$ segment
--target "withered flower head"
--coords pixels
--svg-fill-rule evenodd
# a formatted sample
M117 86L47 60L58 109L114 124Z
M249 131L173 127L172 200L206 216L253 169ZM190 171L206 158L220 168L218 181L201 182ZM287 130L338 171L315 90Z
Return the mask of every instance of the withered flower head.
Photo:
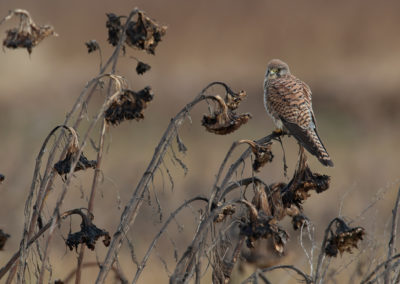
M138 121L144 118L143 112L147 105L153 98L153 94L150 87L147 87L137 93L131 90L125 90L121 93L112 98L108 108L105 112L105 118L106 122L110 124L117 125L125 120L132 120L134 119Z
M62 127L63 128L68 130L72 138L68 147L66 155L64 159L59 161L54 165L54 169L56 170L59 175L67 175L71 170L71 165L76 161L79 150L78 136L73 128L62 125L53 129L51 133L58 129ZM74 169L74 172L87 169L88 168L95 168L97 163L95 160L89 160L85 157L82 151Z
M7 240L10 236L10 235L5 233L1 228L0 230L0 250L3 250L5 243L6 245Z
M271 237L274 244L274 248L278 253L282 254L284 250L284 247L289 237L289 236L284 230L279 227L276 219L272 216L267 215L262 211L257 211L256 207L248 201L242 200L241 202L245 204L249 210L249 219L244 221L240 226L241 231L240 233L246 237L246 243L249 248L254 248L254 242L260 239L267 239Z
M70 172L71 168L71 165L73 162L74 153L67 153L65 159L59 161L54 165L54 169L56 170L59 175L66 175ZM75 172L82 170L86 170L88 168L95 168L97 163L95 160L89 160L84 156L83 152L82 152L78 161L74 169L74 173Z
M126 30L126 38L125 42L128 46L140 49L141 50L145 50L147 53L154 54L156 48L158 44L166 33L167 27L160 25L153 20L146 16L142 11L138 11L136 21L130 21ZM108 19L106 23L106 26L108 30L108 39L109 43L116 47L119 41L123 31L123 27L125 24L121 23L121 18L124 18L124 16L118 16L112 13L107 14Z
M255 159L252 166L254 171L258 172L260 168L269 162L272 162L274 156L271 150L272 144L272 142L269 142L263 145L256 143L256 141L246 140L242 140L238 142L241 143L246 143L250 145L252 151L255 156Z
M19 16L20 20L19 26L15 28L10 29L6 31L7 36L3 41L3 46L14 49L19 48L26 48L29 54L31 53L33 48L41 42L45 38L52 35L57 37L57 33L55 33L54 28L48 25L41 26L37 26L32 19L28 11L19 9L10 12L8 16L4 20L8 20L15 16Z
M95 51L99 49L100 49L100 47L97 41L95 40L91 40L85 43L85 44L88 49L88 53L94 52Z
M136 68L136 70L137 74L141 75L145 73L146 72L151 69L151 66L143 62L139 61L138 62Z
M126 42L129 46L144 50L148 53L153 54L155 53L155 49L163 36L166 34L167 26L161 26L153 20L140 11L139 10L137 20L136 22L131 21L128 26L126 33L127 37Z
M204 115L202 121L202 125L206 127L206 130L212 133L223 135L231 133L238 129L242 125L248 122L251 117L251 115L247 113L238 115L234 112L234 109L230 108L226 101L225 101L218 95L208 97L216 101L218 107L209 115ZM230 106L236 108L237 106L235 103Z
M357 244L361 239L362 241L365 234L365 230L361 227L350 228L342 219L336 218L336 231L334 234L331 230L330 236L325 247L325 254L332 257L336 257L339 251L341 255L345 252L352 253L352 248L358 248Z
M123 30L123 28L121 25L120 17L112 13L108 13L106 14L108 19L106 23L106 26L108 30L108 41L112 46L116 46L118 43Z
M305 201L310 195L310 191L315 190L318 194L328 189L330 184L330 177L326 175L322 175L317 173L313 173L310 169L305 163L297 169L292 179L286 188L283 195L283 200L288 208L291 204L295 204L296 206L301 207L301 203Z
M77 249L79 244L85 244L89 249L94 250L96 242L98 238L103 237L103 244L107 247L109 246L111 238L108 232L100 229L95 226L92 222L93 216L88 216L91 214L86 215L79 209L75 209L72 214L79 214L82 218L81 227L81 231L71 234L70 232L66 241L66 245L72 250L73 248Z

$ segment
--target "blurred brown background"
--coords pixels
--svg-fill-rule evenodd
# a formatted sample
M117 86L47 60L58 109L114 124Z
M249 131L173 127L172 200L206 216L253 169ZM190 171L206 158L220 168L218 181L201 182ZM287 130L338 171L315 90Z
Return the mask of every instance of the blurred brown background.
M26 50L4 50L0 55L0 171L7 178L1 186L0 227L12 236L0 257L1 266L18 247L23 227L23 207L33 173L35 158L45 137L52 128L61 123L87 81L98 74L99 58L97 53L88 54L84 42L94 38L100 43L105 60L112 50L106 42L105 14L111 12L126 16L136 5L159 22L168 26L167 34L158 47L154 56L130 49L120 61L118 73L128 79L135 90L151 84L156 97L145 113L146 119L141 122L127 122L108 131L103 170L104 178L95 208L96 223L112 233L118 223L121 211L118 207L119 198L122 208L147 165L160 138L170 119L210 81L223 81L236 90L246 90L248 96L240 111L253 113L253 120L233 134L221 137L206 132L200 125L201 115L207 108L202 106L192 113L192 126L188 123L180 133L189 151L184 159L190 170L184 179L182 171L174 168L175 188L171 191L166 177L165 188L158 187L158 194L168 208L174 208L183 200L200 193L208 194L221 161L232 142L239 139L256 139L267 135L274 127L263 107L262 88L266 64L271 58L279 58L287 62L294 74L309 84L313 92L313 105L322 139L335 164L333 169L324 168L311 156L309 161L312 168L332 176L331 190L308 200L304 211L316 226L317 232L322 232L328 221L339 214L339 207L343 200L341 213L369 230L369 240L387 241L383 233L389 222L390 212L399 183L400 67L400 1L377 2L372 0L356 1L196 1L58 1L38 0L34 1L2 0L0 4L0 18L4 17L10 9L20 8L28 10L37 24L51 24L60 36L46 39L29 56ZM146 228L150 218L157 224L157 211L152 203L139 218L135 226L141 229L139 234L133 229L131 236L138 250L138 259L156 231ZM59 233L59 253L53 256L55 279L64 277L75 265L76 254L66 250L61 241L70 228L66 224L63 234ZM263 168L258 176L269 182L283 180L280 146L275 145L275 163ZM83 207L89 191L84 182L77 179L64 208ZM162 261L153 256L151 269L145 270L143 283L153 283L167 276ZM295 166L297 147L292 138L284 138L290 173ZM134 56L151 65L152 69L142 76L137 76L134 69L137 63L129 56ZM120 259L130 279L134 273L127 248ZM184 248L191 239L193 232L189 228L180 236ZM0 26L0 34L5 35L5 30L17 24L14 19ZM303 253L295 265L308 267ZM375 198L381 200L370 210L362 212ZM70 268L56 269L59 263L70 263ZM168 258L168 269L173 270L173 257ZM159 245L159 254L172 252ZM96 260L96 254L91 252L87 259ZM291 241L295 243L298 234L293 232ZM87 281L93 279L86 273ZM104 251L98 257L103 258Z

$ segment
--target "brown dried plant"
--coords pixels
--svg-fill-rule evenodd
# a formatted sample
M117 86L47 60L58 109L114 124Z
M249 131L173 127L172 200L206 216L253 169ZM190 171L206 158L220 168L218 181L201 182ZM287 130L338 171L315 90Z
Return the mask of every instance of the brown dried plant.
M238 107L241 101L247 96L245 92L235 93L229 88L226 89L227 92L224 100L219 95L211 96L206 97L213 100L217 103L217 107L208 115L204 115L202 121L202 125L205 126L206 130L212 133L223 135L231 133L238 129L239 127L248 122L251 117L252 116L248 113L238 115L234 112Z
M63 124L52 131L45 140L38 154L31 186L25 205L25 219L20 248L0 270L0 280L8 273L8 282L14 281L15 275L20 283L24 282L32 266L36 269L36 283L44 283L51 267L50 252L57 227L66 217L78 214L82 218L80 231L68 235L66 245L79 251L76 268L61 284L75 277L75 283L82 283L84 269L98 264L85 263L85 248L96 249L96 241L102 236L104 245L108 248L104 259L99 260L96 283L105 283L109 271L113 270L121 282L127 282L117 260L123 243L128 243L136 269L132 283L137 283L146 267L150 265L148 261L158 242L171 223L178 222L176 217L186 208L193 208L193 203L201 202L202 206L196 214L196 229L190 243L183 252L174 251L176 264L169 276L170 283L210 282L209 274L213 283L228 283L240 258L250 261L256 249L269 242L278 260L288 252L287 244L290 240L288 230L284 225L284 219L290 219L294 229L300 231L312 225L302 205L310 198L313 191L319 194L329 189L330 177L313 171L308 165L304 150L301 146L297 163L290 180L268 183L255 176L256 172L274 167L279 161L273 160L273 143L286 134L274 132L258 140L243 139L232 144L220 166L208 197L197 196L184 201L172 211L150 243L141 260L137 260L127 234L135 229L135 221L146 201L144 197L149 191L155 175L165 169L172 182L172 176L164 161L166 154L172 152L171 157L187 174L187 167L178 156L189 152L178 132L189 116L190 111L201 102L208 102L210 113L202 117L202 124L208 132L220 135L228 134L238 130L252 117L249 113L236 114L241 102L247 96L244 91L236 93L225 83L213 82L208 85L173 117L162 136L146 169L133 189L112 234L93 225L93 218L102 218L103 211L96 211L95 202L102 169L102 159L106 129L112 131L109 125L116 126L126 120L144 120L144 111L153 97L150 86L138 91L131 90L127 81L120 75L116 75L116 67L122 51L128 46L154 54L157 46L166 32L166 27L159 24L137 8L126 17L107 13L108 40L115 48L111 56L100 68L99 75L89 81L68 114ZM328 265L324 265L324 259L355 250L365 235L365 230L360 227L352 227L341 218L335 218L326 229L315 271L310 275L291 265L281 265L258 268L244 281L256 283L260 279L269 284L266 273L281 269L294 271L305 283L318 283L325 280ZM89 168L94 168L86 212L81 209L62 210L68 197L71 180L78 177L72 173ZM366 281L377 275L379 270L385 267L384 277L391 280L391 272L400 265L393 261L400 257L395 251L397 213L393 213L393 224L387 259L367 277ZM76 132L88 111L87 107L99 86L106 87L107 91L103 103L80 136L79 140ZM93 142L97 155L96 160L90 161L82 154L87 142L93 140L93 135L98 135L97 143ZM49 215L43 213L46 197L50 194L57 194L55 204L46 203ZM137 75L149 70L150 66L138 60ZM31 25L29 14L16 11L25 25ZM86 43L89 52L101 49L97 42L90 41ZM230 162L234 152L244 145L248 145L234 162ZM14 46L27 48L30 53L33 45L23 43L21 35L21 42L15 41ZM36 32L38 40L41 34L31 27L31 36L20 33L30 40ZM64 182L59 185L54 182L57 174L62 175ZM223 88L224 95L217 95L211 87ZM153 190L154 195L161 214L161 202ZM251 168L244 163L253 155ZM49 140L56 135L54 143L50 145ZM83 173L92 175L92 170ZM95 129L100 129L99 133L93 133ZM55 135L57 128L62 132ZM56 186L60 186L57 191L52 189ZM244 250L251 251L245 256ZM399 196L395 208L399 205Z
M3 46L5 47L14 49L19 48L26 48L29 54L31 53L33 48L39 44L42 40L50 36L58 36L53 27L48 25L40 26L36 25L32 19L28 11L20 9L16 9L11 11L10 11L8 15L0 21L0 25L4 22L10 20L12 17L17 16L19 17L19 23L18 27L13 28L6 31L7 36L3 41Z

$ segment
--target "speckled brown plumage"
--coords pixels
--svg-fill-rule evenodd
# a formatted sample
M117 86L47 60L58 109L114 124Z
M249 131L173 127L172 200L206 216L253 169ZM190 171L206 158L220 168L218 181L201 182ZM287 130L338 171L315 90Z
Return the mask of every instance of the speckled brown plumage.
M268 65L264 83L264 101L267 112L271 116L278 128L287 131L296 138L299 143L313 155L317 157L322 164L326 166L333 166L333 163L322 142L318 135L316 127L316 122L312 108L311 91L309 86L291 74L288 65L279 59L273 59Z

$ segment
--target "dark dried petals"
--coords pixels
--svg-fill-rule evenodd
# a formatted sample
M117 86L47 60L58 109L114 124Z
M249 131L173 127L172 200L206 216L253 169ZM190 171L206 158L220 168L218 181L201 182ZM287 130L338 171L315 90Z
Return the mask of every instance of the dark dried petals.
M358 227L352 228L348 227L343 220L337 218L337 223L338 225L335 233L331 232L331 237L327 240L327 244L325 247L325 253L329 256L336 257L339 251L341 255L345 252L352 253L352 248L358 248L358 242L363 239L364 234L365 236L365 231L362 227Z
M95 51L99 49L100 49L100 47L97 41L95 40L91 40L85 43L85 44L88 49L88 53L94 52Z
M71 165L73 161L73 153L69 152L66 156L64 160L59 161L54 165L54 169L56 170L59 175L65 175L69 173L71 169ZM87 169L88 168L95 168L96 166L96 161L94 160L89 160L84 156L83 152L82 152L78 162L77 163L75 167L74 172Z
M151 19L142 12L138 12L138 17L136 22L132 21L130 22L126 31L127 38L126 42L129 46L138 48L145 51L151 54L155 54L155 49L162 38L166 33L167 27L158 25L155 21Z
M26 48L29 54L31 53L33 48L38 44L45 38L51 35L55 35L53 27L49 26L40 26L42 27L31 26L31 33L16 28L12 29L6 31L6 37L3 41L3 46L13 49L20 48Z
M138 62L136 68L136 70L137 74L141 75L145 73L146 72L151 69L151 66L143 62L139 61Z
M108 19L106 23L106 26L108 30L108 41L112 46L116 46L118 43L123 30L123 28L121 24L120 17L112 13L108 13L106 14Z
M135 92L130 90L126 90L115 98L105 112L105 120L110 124L117 125L125 120L132 120L134 119L138 121L144 118L143 112L147 105L153 98L153 94L150 87L147 87L142 90L138 92Z
M111 238L108 232L104 230L97 228L93 223L85 224L83 220L81 226L81 231L72 234L68 234L68 237L66 241L66 244L71 251L73 248L77 249L79 244L85 244L89 249L94 250L96 242L98 238L103 237L103 244L107 247L109 246Z
M10 236L10 235L6 233L1 229L0 230L0 250L3 250L4 247L7 241L7 240Z
M222 118L222 114L216 114L209 116L204 114L202 121L202 125L206 127L207 131L217 134L222 135L229 134L240 128L240 126L248 122L251 117L249 113L237 115L233 113L229 113L229 119Z

